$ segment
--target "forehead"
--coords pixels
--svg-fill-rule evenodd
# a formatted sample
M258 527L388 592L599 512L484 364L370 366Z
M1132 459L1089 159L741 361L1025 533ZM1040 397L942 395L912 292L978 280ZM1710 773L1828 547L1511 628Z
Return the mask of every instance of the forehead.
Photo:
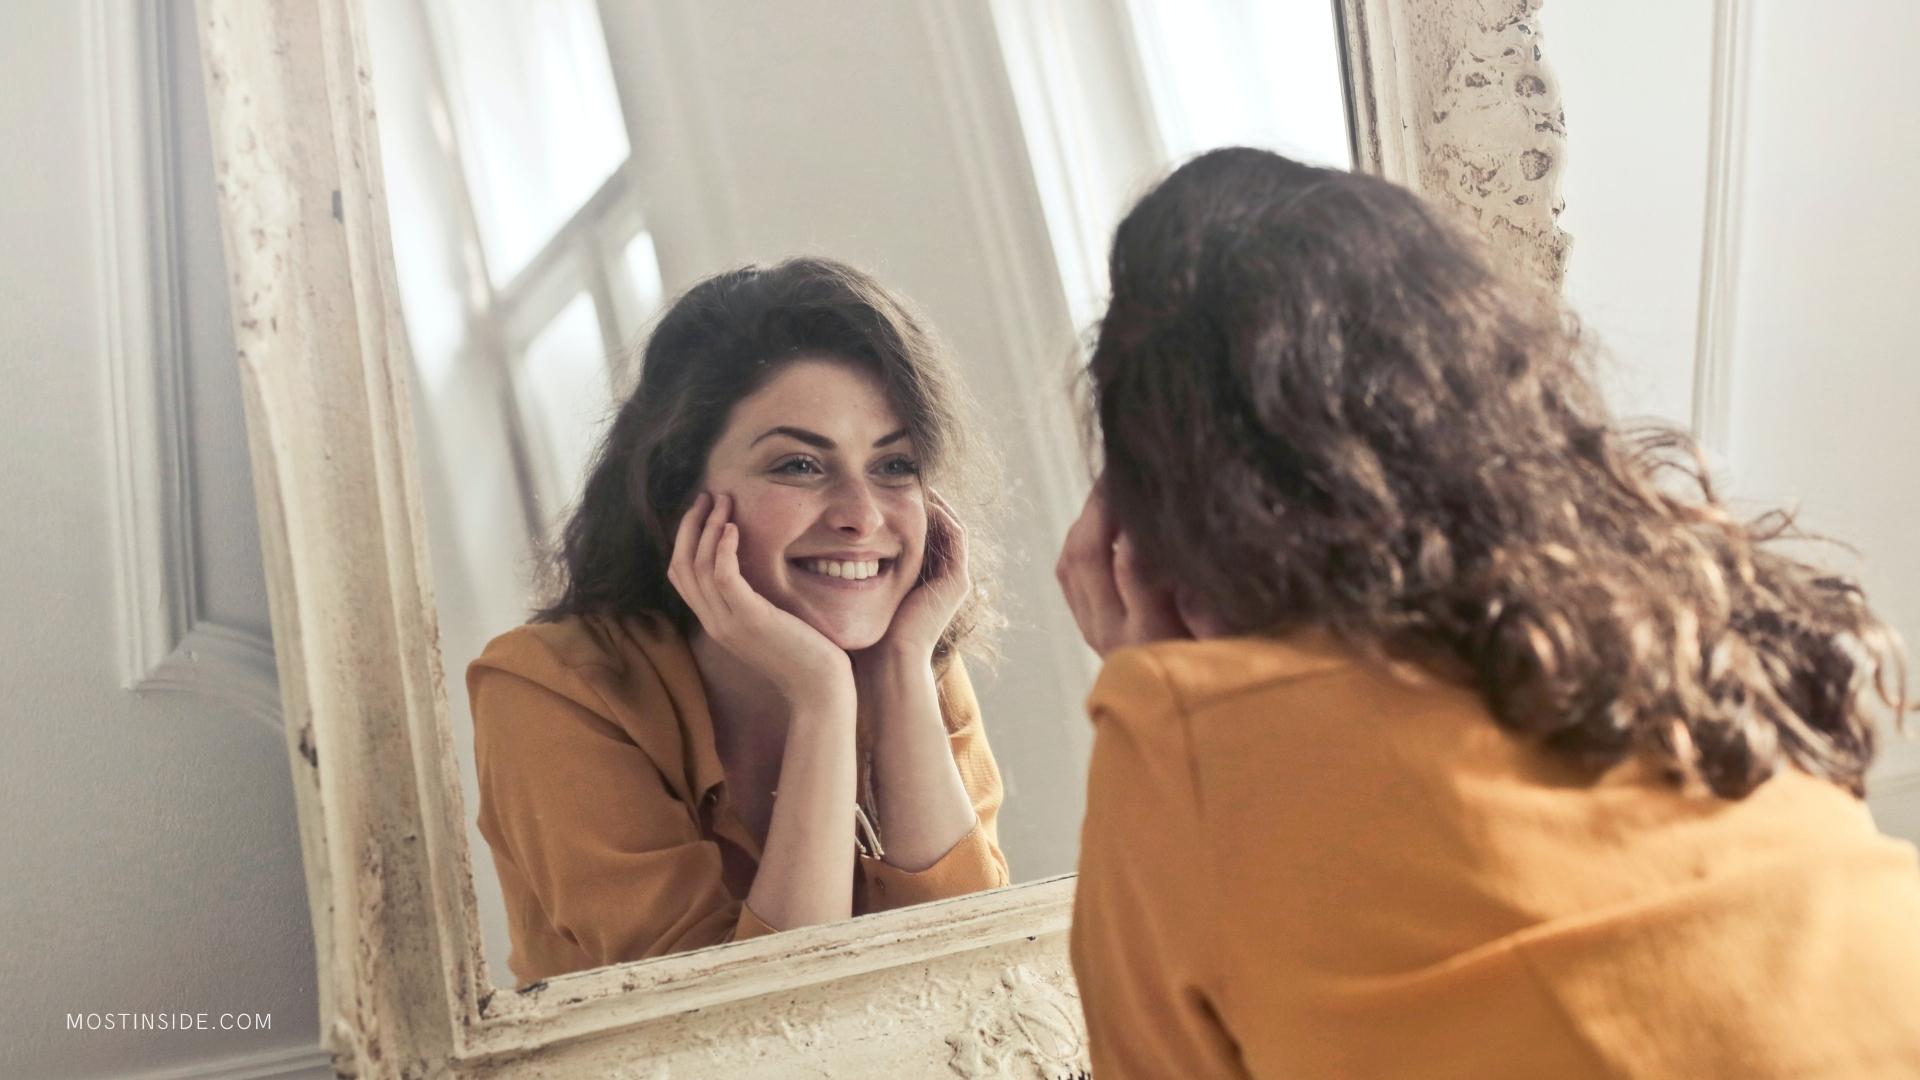
M736 404L723 437L724 442L751 441L770 428L778 426L800 427L840 441L876 438L904 427L876 375L846 360L810 357L786 362L759 389Z

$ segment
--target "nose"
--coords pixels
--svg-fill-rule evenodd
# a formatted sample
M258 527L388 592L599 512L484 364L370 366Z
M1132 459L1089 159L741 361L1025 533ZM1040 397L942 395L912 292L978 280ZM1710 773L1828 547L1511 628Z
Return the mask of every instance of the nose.
M864 479L850 477L835 485L831 493L824 522L837 533L848 538L862 538L877 532L884 522L880 505Z

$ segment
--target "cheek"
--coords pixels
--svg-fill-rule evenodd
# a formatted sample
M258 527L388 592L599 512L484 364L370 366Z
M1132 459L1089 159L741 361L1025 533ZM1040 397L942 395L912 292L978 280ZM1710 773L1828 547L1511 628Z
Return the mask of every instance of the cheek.
M738 527L740 535L740 560L743 574L751 581L764 580L772 576L784 561L786 552L795 539L804 532L810 516L807 494L787 488L776 487L766 492L743 492L737 495L732 519Z

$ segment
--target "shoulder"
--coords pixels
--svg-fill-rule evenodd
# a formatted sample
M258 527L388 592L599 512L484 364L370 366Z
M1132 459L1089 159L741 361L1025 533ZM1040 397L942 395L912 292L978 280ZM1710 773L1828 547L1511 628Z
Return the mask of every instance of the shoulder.
M1115 651L1106 659L1090 696L1089 708L1097 724L1107 717L1123 717L1148 712L1194 714L1253 693L1313 688L1331 676L1356 671L1356 655L1324 635L1307 632L1282 638L1238 637L1196 641L1164 641Z
M1279 638L1248 637L1162 642L1111 653L1089 698L1087 707L1098 737L1134 745L1140 753L1179 759L1213 780L1252 784L1278 770L1295 777L1294 789L1304 793L1319 783L1298 776L1307 771L1328 782L1443 783L1446 771L1469 761L1499 771L1536 771L1535 756L1495 724L1476 689L1415 668L1394 670L1324 633L1315 630Z
M524 625L494 638L466 672L477 746L491 747L496 760L505 761L520 750L548 753L567 740L582 752L602 756L609 748L594 737L615 738L638 746L682 798L718 776L713 762L703 685L686 640L666 619L656 616L575 616L553 622Z
M680 656L687 652L683 637L665 619L649 615L620 617L593 615L575 615L551 622L524 624L493 638L467 669L468 685L474 690L494 675L514 676L600 712L605 687L655 675L659 667L676 667Z

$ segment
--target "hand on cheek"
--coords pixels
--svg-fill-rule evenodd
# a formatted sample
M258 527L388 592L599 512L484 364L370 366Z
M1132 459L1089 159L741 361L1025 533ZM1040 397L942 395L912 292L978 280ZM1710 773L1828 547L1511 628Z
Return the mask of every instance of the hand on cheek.
M840 695L852 700L851 669L846 654L806 622L776 607L742 578L739 563L740 528L729 519L733 508L731 496L702 493L680 522L668 573L670 582L692 610L703 631L735 657L757 668L789 701L824 700Z
M968 564L966 531L948 504L929 487L927 491L927 525L920 578L904 597L885 634L875 648L886 647L917 660L930 659L934 648L973 587Z
M1097 481L1081 514L1069 532L1056 565L1056 576L1084 639L1101 657L1118 648L1160 640L1193 637L1171 592L1148 585L1132 540L1119 530L1107 509L1100 485Z

